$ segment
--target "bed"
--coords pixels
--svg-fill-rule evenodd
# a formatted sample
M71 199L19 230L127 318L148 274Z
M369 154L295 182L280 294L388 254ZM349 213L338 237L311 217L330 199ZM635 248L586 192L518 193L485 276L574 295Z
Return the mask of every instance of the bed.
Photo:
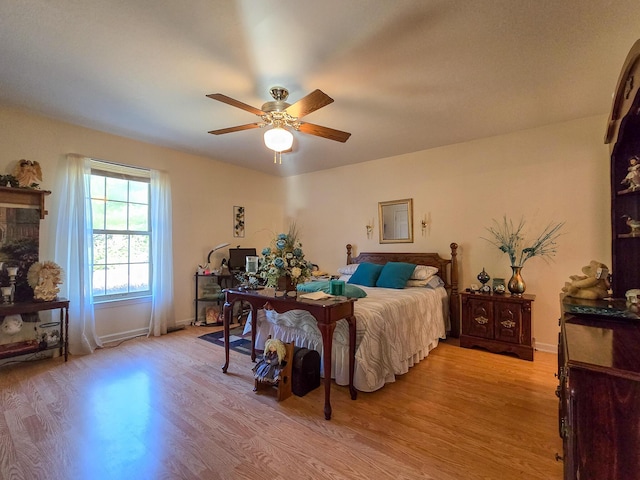
M369 252L353 257L351 244L347 245L346 266L338 271L351 272L363 264L385 265L389 262L403 262L437 269L437 285L430 280L431 285L411 286L404 288L382 288L357 285L366 295L355 302L355 313L357 324L354 386L359 391L372 392L395 380L397 376L407 373L411 367L427 357L440 341L448 336L458 336L459 314L457 244L451 243L449 259L435 253L411 253ZM322 338L314 318L306 312L295 310L280 314L274 311L259 310L257 314L256 333L256 348L261 350L269 336L288 342L294 341L297 347L304 347L316 350L323 356ZM332 367L331 375L339 385L349 385L348 325L344 319L337 323L333 338ZM245 324L245 333L251 332L252 318ZM341 278L348 281L350 274L343 273Z

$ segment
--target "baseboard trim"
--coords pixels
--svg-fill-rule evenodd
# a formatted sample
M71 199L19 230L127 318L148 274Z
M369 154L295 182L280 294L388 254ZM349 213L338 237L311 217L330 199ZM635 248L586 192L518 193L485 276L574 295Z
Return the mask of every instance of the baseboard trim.
M543 344L536 342L535 345L535 349L539 351L557 354L557 345L555 344Z
M106 335L99 337L102 343L105 344L123 341L142 336L148 335L149 331L148 327L121 332L113 334Z

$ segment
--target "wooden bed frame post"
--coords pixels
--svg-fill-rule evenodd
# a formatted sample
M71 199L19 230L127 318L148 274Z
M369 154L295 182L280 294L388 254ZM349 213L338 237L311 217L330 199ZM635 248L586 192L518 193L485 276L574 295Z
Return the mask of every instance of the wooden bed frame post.
M451 255L451 281L450 304L450 316L451 330L450 335L457 339L460 335L460 304L458 284L459 280L458 277L459 273L458 269L457 254L458 244L454 242L450 243Z

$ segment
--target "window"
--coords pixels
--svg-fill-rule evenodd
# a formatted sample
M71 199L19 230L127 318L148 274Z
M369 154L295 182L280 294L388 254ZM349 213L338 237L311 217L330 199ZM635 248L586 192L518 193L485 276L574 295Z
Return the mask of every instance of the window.
M136 297L150 295L151 264L150 191L150 171L92 160L90 189L91 196L93 231L93 294L96 301Z

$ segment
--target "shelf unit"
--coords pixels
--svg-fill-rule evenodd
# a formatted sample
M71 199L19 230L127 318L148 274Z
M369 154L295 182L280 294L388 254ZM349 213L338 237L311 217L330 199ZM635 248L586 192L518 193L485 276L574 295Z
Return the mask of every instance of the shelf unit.
M640 228L633 222L640 222L640 189L624 181L632 166L631 162L636 156L640 164L640 40L634 44L625 61L619 77L604 143L610 144L611 160L611 217L612 261L611 267L613 296L617 298L623 298L627 290L640 288Z
M34 332L30 339L23 335L17 340L0 336L0 359L5 360L9 358L51 350L59 350L60 355L64 355L66 362L68 355L68 313L69 301L65 299L60 299L50 302L38 302L32 301L30 287L27 287L28 291L22 290L18 282L16 293L16 300L20 295L20 300L10 304L0 303L0 321L9 315L19 315L24 316L22 329L33 327ZM51 193L50 191L30 188L12 187L0 187L0 207L8 209L27 209L38 210L40 220L44 219L48 212L45 208L45 197ZM58 342L49 344L42 336L41 328L45 322L41 321L39 312L60 309L60 319L57 325ZM33 230L29 231L29 226L21 222L7 229L7 236L13 240L20 239L34 235L37 239L38 222L35 223L35 235ZM20 274L24 275L26 269ZM17 259L11 259L13 263Z
M231 288L233 278L231 274L201 274L195 273L195 295L194 299L195 307L194 324L199 326L218 325L223 325L222 312L222 308L224 304L224 295L221 288Z

